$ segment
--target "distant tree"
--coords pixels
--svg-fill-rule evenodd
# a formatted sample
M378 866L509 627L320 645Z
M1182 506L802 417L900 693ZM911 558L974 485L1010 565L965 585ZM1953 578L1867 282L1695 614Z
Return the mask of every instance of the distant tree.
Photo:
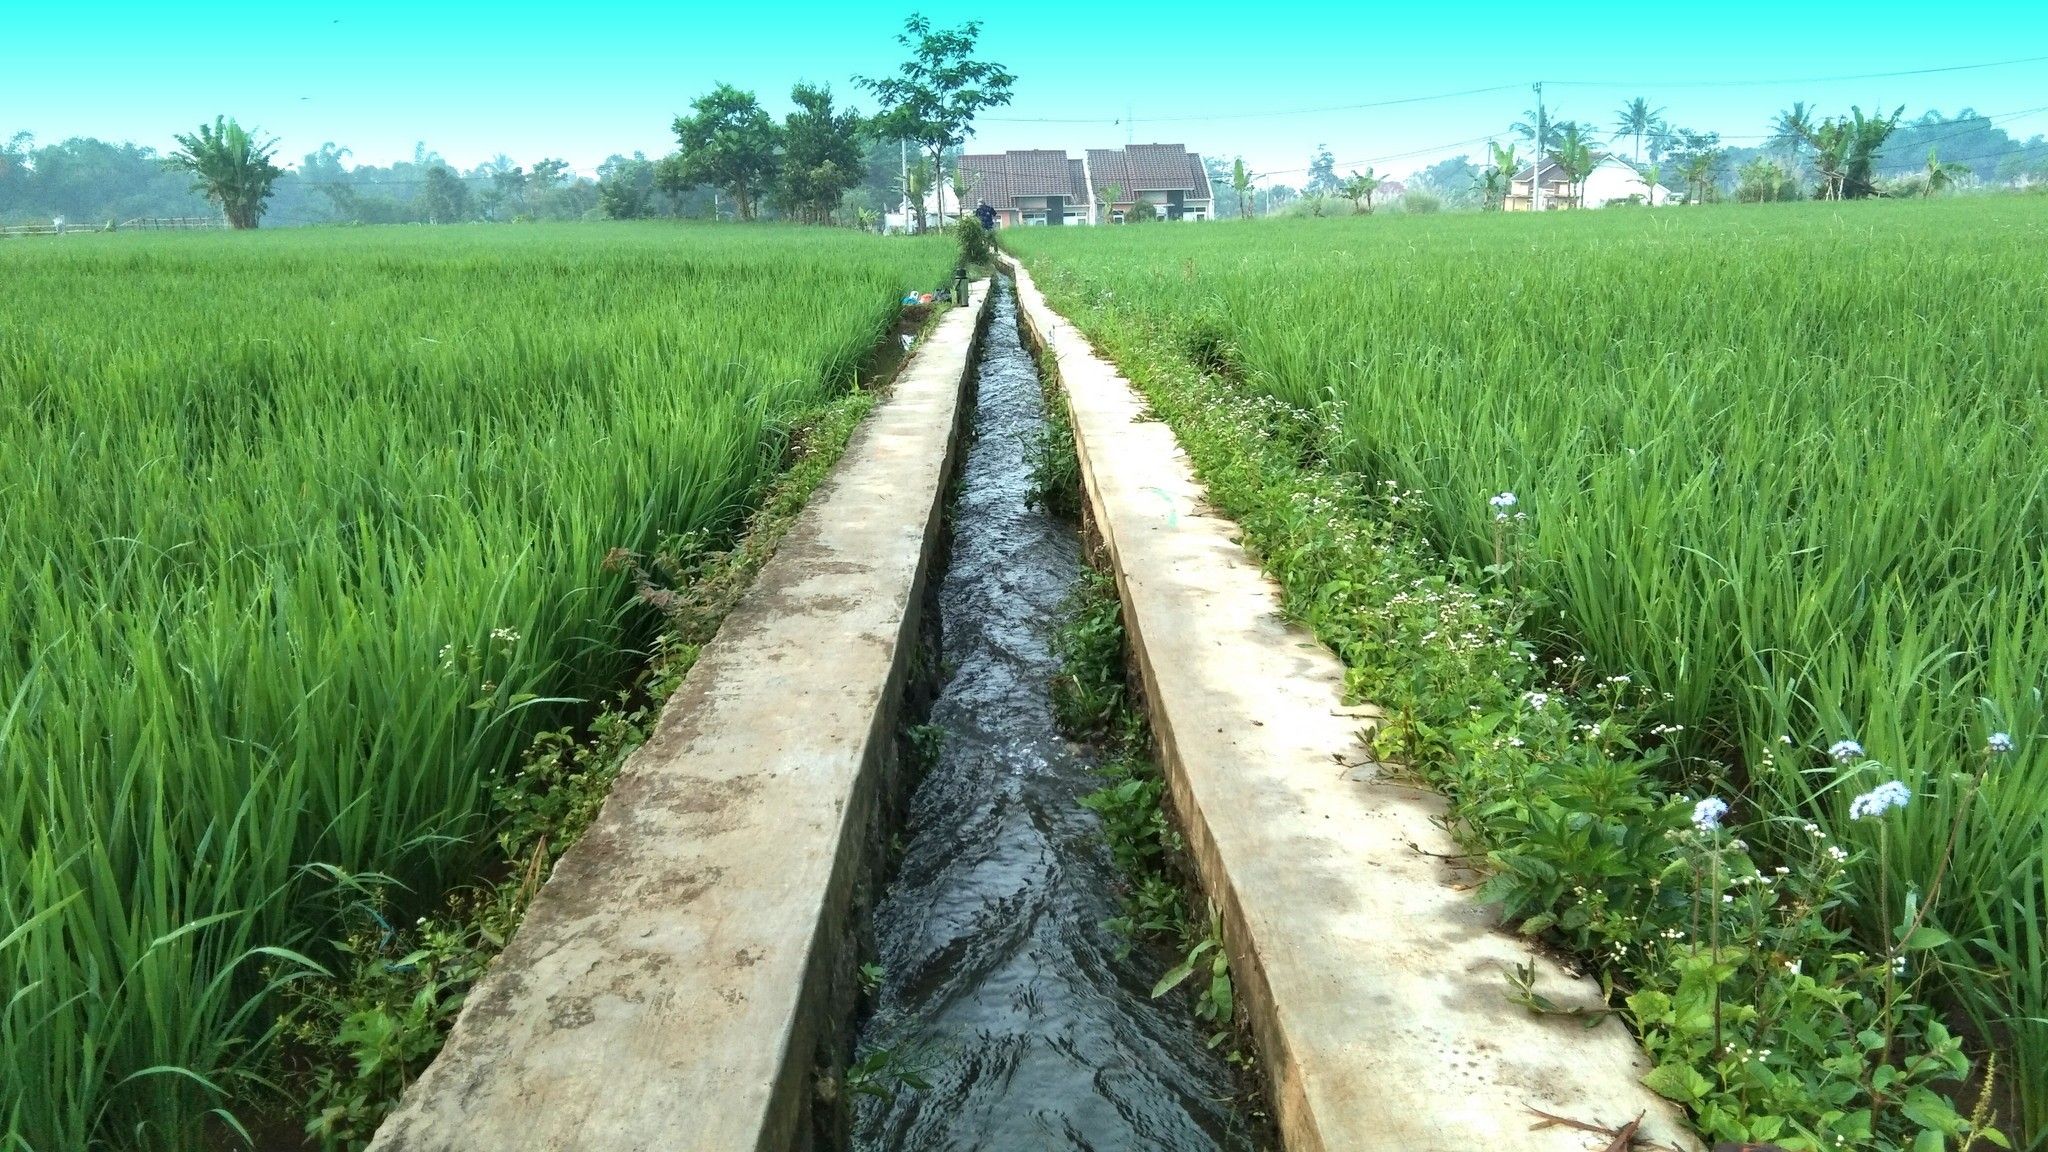
M1510 191L1514 175L1518 167L1517 150L1513 145L1505 146L1489 143L1490 163L1484 174L1484 208L1488 210L1498 210L1504 207L1505 200Z
M1640 169L1644 142L1662 121L1663 108L1652 109L1648 100L1639 96L1622 106L1617 115L1616 129L1612 139L1617 140L1631 137L1635 140L1634 164Z
M1804 151L1808 144L1815 125L1805 102L1796 102L1778 114L1773 123L1773 133L1768 142L1770 146L1786 153L1795 169L1804 162Z
M1958 180L1970 174L1971 170L1967 165L1954 162L1942 162L1939 158L1937 149L1929 148L1922 186L1922 196L1931 196L1936 192L1953 187Z
M813 223L826 223L846 192L859 184L863 176L862 119L856 110L835 111L830 88L799 83L792 89L791 98L798 108L787 116L781 133L783 150L777 194L785 209L798 219Z
M1336 172L1334 156L1326 144L1319 144L1308 168L1304 194L1314 196L1325 196L1341 194L1342 183Z
M1848 161L1842 187L1847 198L1861 198L1875 194L1874 169L1877 155L1897 128L1905 108L1902 104L1888 117L1866 117L1859 107L1852 106L1852 123Z
M514 216L526 213L529 177L523 168L513 163L510 157L500 153L481 168L480 173L487 181L484 194L490 198L491 217L495 219L501 211Z
M1592 150L1583 127L1575 122L1568 122L1559 139L1557 148L1551 155L1551 159L1565 175L1570 195L1575 204L1583 205L1584 182L1601 158Z
M1903 104L1888 117L1866 116L1858 106L1852 106L1849 117L1830 117L1815 124L1807 113L1795 127L1804 143L1815 151L1814 162L1822 175L1818 198L1833 200L1864 198L1875 194L1874 167L1877 155L1897 127L1904 110ZM1794 106L1804 113L1803 106Z
M1461 155L1430 166L1417 174L1416 179L1438 198L1442 205L1452 208L1467 208L1486 205L1486 172L1484 167L1474 164L1469 156Z
M903 193L915 221L915 232L924 233L927 225L927 200L931 191L933 174L930 159L921 157L909 165L905 178Z
M1105 224L1113 223L1114 206L1120 198L1123 190L1119 184L1112 182L1104 185L1097 189L1097 197L1101 207L1101 222Z
M1138 223L1155 221L1159 219L1160 215L1157 207L1148 201L1137 200L1126 213L1126 223Z
M437 165L428 169L424 187L419 199L419 210L429 223L453 223L468 219L472 216L470 189L468 185L447 166Z
M601 215L611 219L637 219L652 215L652 203L657 187L657 165L637 151L631 158L615 155L599 165L598 206Z
M1553 120L1541 94L1539 85L1535 107L1524 112L1524 120L1510 125L1511 129L1530 143L1532 154L1539 158L1548 155L1556 146L1563 124Z
M1689 200L1695 204L1703 204L1712 198L1723 158L1719 148L1710 147L1687 152L1680 160L1680 173L1687 186Z
M256 229L277 181L285 172L270 161L276 146L276 140L258 141L232 119L218 116L212 126L202 124L195 134L175 136L182 149L164 160L169 168L191 174L194 190L221 207L233 229Z
M1373 209L1372 199L1383 181L1370 166L1365 173L1361 174L1354 170L1343 185L1343 194L1354 202L1354 210L1370 215Z
M1679 178L1686 184L1688 199L1694 204L1704 203L1712 197L1718 185L1719 175L1726 158L1718 133L1674 127L1667 130L1667 138L1671 146L1670 156L1675 163Z
M874 94L883 108L875 121L880 135L915 142L930 155L942 186L947 152L964 144L979 112L1009 104L1014 76L1000 64L976 59L973 55L982 25L971 20L952 30L938 30L920 13L908 18L896 41L912 53L900 67L898 76L878 79L857 77L856 82ZM946 210L941 196L938 221L943 228Z
M1768 157L1759 157L1743 165L1738 171L1737 200L1746 203L1759 203L1776 199L1779 187L1784 180L1784 173L1778 162Z
M1235 159L1231 175L1231 185L1237 196L1240 218L1251 219L1252 198L1252 177L1245 164L1243 158L1240 156Z
M756 217L760 194L774 184L782 134L752 94L728 84L722 84L692 102L693 115L677 117L672 126L681 147L674 163L661 165L657 176L662 188L673 195L697 184L722 189L732 198L738 219L750 220Z

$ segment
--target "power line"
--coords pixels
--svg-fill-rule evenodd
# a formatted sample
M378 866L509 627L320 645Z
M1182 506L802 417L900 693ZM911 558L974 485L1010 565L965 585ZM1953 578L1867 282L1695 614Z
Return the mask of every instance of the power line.
M1522 84L1503 84L1444 93L1397 98L1361 103L1310 108L1201 115L1185 115L1144 118L1143 123L1175 123L1276 118L1362 110L1428 102L1521 89ZM1029 118L984 117L988 122L1018 123L1121 124L1123 120L1107 118Z
M1561 87L1629 89L1732 88L1834 83L1952 73L2048 62L2048 54L2003 60L1880 72L1811 77L1740 80L1652 80L1648 81L1582 80L1544 81ZM1393 98L1360 103L1289 109L1144 118L1145 123L1202 123L1327 114L1424 103L1519 90L1529 85L1518 82L1439 93ZM989 123L1123 125L1130 117L982 117Z
M1625 82L1615 81L1550 81L1558 86L1609 88L1728 88L1830 83L1894 78L1978 70L2034 63L2048 62L2048 55L1987 62L1882 72L1817 77L1757 79L1753 80L1685 81L1658 80Z

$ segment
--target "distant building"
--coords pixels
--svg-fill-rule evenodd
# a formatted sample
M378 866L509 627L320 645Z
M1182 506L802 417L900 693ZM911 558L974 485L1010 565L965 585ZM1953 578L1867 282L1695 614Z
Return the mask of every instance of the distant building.
M958 161L958 178L966 190L963 200L948 187L943 194L948 218L973 210L978 202L985 200L996 213L1000 227L1091 224L1105 222L1121 223L1141 202L1151 205L1161 220L1206 220L1213 217L1214 207L1208 177L1200 156L1177 144L1147 144L1118 149L1090 149L1079 159L1059 150L1015 150L1003 153L965 154ZM927 195L927 216L935 218L940 204L937 191ZM887 221L892 229L904 227L901 212L890 212ZM1115 202L1105 206L1102 199L1115 187Z
M1121 222L1140 202L1152 204L1162 220L1206 220L1213 216L1212 190L1201 157L1178 144L1147 144L1112 150L1088 149L1086 166L1092 194L1100 198L1112 185L1118 190L1115 202L1109 206L1111 222Z
M1599 208L1611 203L1628 201L1632 198L1638 202L1660 206L1676 200L1676 195L1661 185L1648 185L1635 167L1617 157L1606 157L1599 162L1578 188L1574 188L1561 167L1553 162L1545 162L1539 175L1533 172L1533 166L1524 168L1513 176L1503 207L1509 211L1529 211L1532 207L1532 184L1538 178L1541 182L1543 206L1546 210L1580 207Z
M1092 223L1093 203L1084 163L1058 150L1024 150L995 154L970 154L960 157L958 168L967 191L964 204L970 212L979 201L986 201L997 214L1000 226Z

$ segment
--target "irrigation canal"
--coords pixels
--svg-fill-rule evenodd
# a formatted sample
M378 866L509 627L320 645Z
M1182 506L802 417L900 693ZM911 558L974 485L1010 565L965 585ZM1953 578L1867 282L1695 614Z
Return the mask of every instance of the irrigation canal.
M945 677L929 721L943 730L940 755L910 799L903 855L873 925L884 975L875 1012L862 1026L860 1054L883 1050L920 1071L930 1088L863 1102L854 1146L870 1150L1061 1149L1233 1149L1249 1147L1231 1103L1233 1073L1218 1054L1206 1049L1184 1000L1149 998L1151 984L1173 958L1142 947L1119 959L1124 942L1103 923L1118 913L1118 873L1081 798L1099 784L1090 755L1057 733L1049 693L1057 665L1050 646L1063 601L1081 571L1076 528L1029 505L1032 446L1045 418L1037 364L1019 338L1012 286L998 279L978 373L978 400L955 505L950 560L939 592Z

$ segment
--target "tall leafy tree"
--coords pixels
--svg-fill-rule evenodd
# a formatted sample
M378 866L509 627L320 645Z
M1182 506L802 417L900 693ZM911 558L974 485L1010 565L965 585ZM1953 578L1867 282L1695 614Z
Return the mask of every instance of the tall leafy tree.
M747 221L756 217L761 193L773 186L778 169L781 132L752 93L721 83L709 93L692 102L693 115L676 117L673 127L681 147L675 163L661 166L661 181L664 189L676 195L693 185L710 185L726 192L732 199L737 217Z
M1644 142L1654 131L1660 122L1665 109L1652 107L1645 97L1638 96L1621 107L1617 115L1616 128L1612 139L1617 140L1633 138L1635 142L1634 162L1637 167L1641 167Z
M975 117L983 111L1010 104L1015 76L999 64L974 57L981 24L972 20L952 29L938 29L922 14L911 15L896 40L911 53L895 77L855 79L857 83L874 94L882 107L875 128L882 136L914 142L931 157L940 187L945 186L945 161L948 150L962 146L971 133ZM939 224L945 226L943 194L939 206Z
M1342 182L1337 173L1333 154L1326 144L1319 144L1308 168L1304 191L1307 195L1322 196L1339 194L1342 188Z
M419 211L429 223L453 223L468 219L472 216L470 187L451 168L437 164L427 170L423 189L418 202Z
M192 174L194 190L219 206L234 229L255 229L284 170L271 162L277 140L258 140L232 119L222 116L211 125L202 124L196 133L175 136L182 149L164 159L167 167Z
M1252 177L1245 164L1243 158L1240 156L1235 159L1231 174L1231 186L1237 197L1240 217L1246 219L1251 218L1252 198Z
M1809 114L1796 127L1800 137L1815 153L1814 162L1822 175L1818 198L1835 200L1861 198L1875 194L1874 167L1877 155L1897 128L1904 111L1903 104L1889 116L1866 116L1858 106L1852 106L1850 117L1831 117L1814 124Z
M782 154L777 191L779 202L795 217L813 223L825 223L846 192L862 182L866 162L862 140L863 120L856 110L836 110L829 87L797 83L790 94L797 109L785 118L782 133Z

